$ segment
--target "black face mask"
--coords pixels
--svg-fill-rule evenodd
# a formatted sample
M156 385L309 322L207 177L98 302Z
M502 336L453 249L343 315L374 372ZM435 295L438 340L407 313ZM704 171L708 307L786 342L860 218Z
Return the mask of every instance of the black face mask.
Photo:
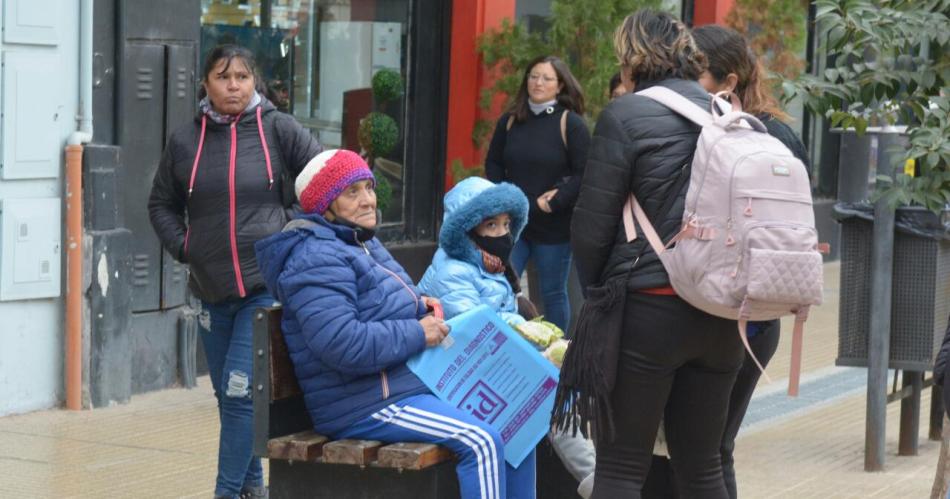
M327 210L334 216L334 220L331 222L353 229L357 240L362 243L370 240L374 238L376 233L376 228L369 229L361 226L343 217L337 215L330 209ZM377 228L382 220L382 215L381 210L377 209L376 213Z
M500 258L503 262L507 262L513 247L514 243L513 237L511 233L496 237L479 236L473 230L469 235L478 247L490 254Z

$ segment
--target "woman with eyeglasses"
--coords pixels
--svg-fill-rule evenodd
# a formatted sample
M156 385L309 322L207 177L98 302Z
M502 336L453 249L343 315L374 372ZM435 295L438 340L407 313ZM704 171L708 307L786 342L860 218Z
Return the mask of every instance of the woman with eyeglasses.
M571 261L570 238L570 219L578 194L591 136L583 118L584 99L580 85L562 60L551 55L536 59L528 64L515 99L498 121L490 145L485 164L487 178L496 183L504 181L518 186L528 197L530 207L528 224L511 254L510 260L515 273L520 276L529 260L533 260L537 268L545 318L567 331L571 315L567 291L567 282Z

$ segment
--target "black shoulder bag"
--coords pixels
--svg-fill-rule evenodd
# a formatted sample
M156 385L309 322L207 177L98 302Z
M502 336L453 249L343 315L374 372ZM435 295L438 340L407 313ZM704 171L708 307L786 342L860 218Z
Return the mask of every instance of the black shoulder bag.
M564 356L552 414L552 424L556 431L571 431L576 435L578 428L585 437L592 438L589 433L592 424L599 440L611 441L615 433L615 427L610 399L615 385L623 323L627 283L641 256L649 245L644 242L624 274L606 280L599 285L589 286L586 291L586 299L580 311L572 340ZM658 213L666 217L688 178L688 166L684 166Z

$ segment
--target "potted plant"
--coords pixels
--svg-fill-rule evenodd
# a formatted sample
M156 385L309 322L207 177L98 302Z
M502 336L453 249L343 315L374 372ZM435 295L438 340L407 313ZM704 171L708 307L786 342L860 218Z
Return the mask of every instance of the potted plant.
M898 211L894 250L891 350L891 367L919 371L929 370L947 322L947 306L950 302L950 245L942 216L950 200L950 20L950 0L816 0L816 22L831 64L818 74L806 74L782 84L787 102L800 97L806 108L877 149L870 157L855 157L841 151L842 170L839 174L839 198L848 201L835 207L842 222L841 281L838 364L866 366L869 307L871 229L869 201L883 199ZM873 191L867 197L868 178L875 179Z
M385 158L399 144L400 132L397 122L382 110L402 96L404 85L402 77L398 72L391 69L381 69L372 77L372 89L376 111L372 111L360 120L358 131L358 139L363 155L374 171L377 183L376 189L378 209L386 215L391 205L394 190L390 177L401 183L399 189L401 194L402 167L400 164Z

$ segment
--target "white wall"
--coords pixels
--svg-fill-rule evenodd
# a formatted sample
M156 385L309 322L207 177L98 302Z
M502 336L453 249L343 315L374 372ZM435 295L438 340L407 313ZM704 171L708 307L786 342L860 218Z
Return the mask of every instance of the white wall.
M48 61L51 56L56 64L41 63L55 71L49 98L57 104L52 108L28 101L3 84L1 89L4 105L15 104L18 112L44 109L42 119L50 119L50 125L35 133L35 142L27 134L24 139L10 140L7 132L0 136L0 147L6 159L13 153L29 162L31 157L50 155L59 167L55 177L32 179L13 179L0 177L0 203L19 198L54 198L63 196L64 145L67 137L75 128L78 109L78 32L79 2L75 0L3 0L1 17L4 27L2 46L3 56L22 54L38 61ZM0 302L0 415L25 412L59 405L63 398L63 295L66 283L62 280L58 297ZM13 257L12 247L0 241L0 260ZM7 112L0 124L5 131L10 131L15 122ZM50 221L63 231L62 219L50 216ZM29 148L31 144L43 144L40 150L16 150ZM53 263L65 266L65 259L61 257ZM56 140L44 140L47 134L53 134ZM48 117L48 109L56 109L52 117ZM6 74L9 68L5 65L0 71Z

